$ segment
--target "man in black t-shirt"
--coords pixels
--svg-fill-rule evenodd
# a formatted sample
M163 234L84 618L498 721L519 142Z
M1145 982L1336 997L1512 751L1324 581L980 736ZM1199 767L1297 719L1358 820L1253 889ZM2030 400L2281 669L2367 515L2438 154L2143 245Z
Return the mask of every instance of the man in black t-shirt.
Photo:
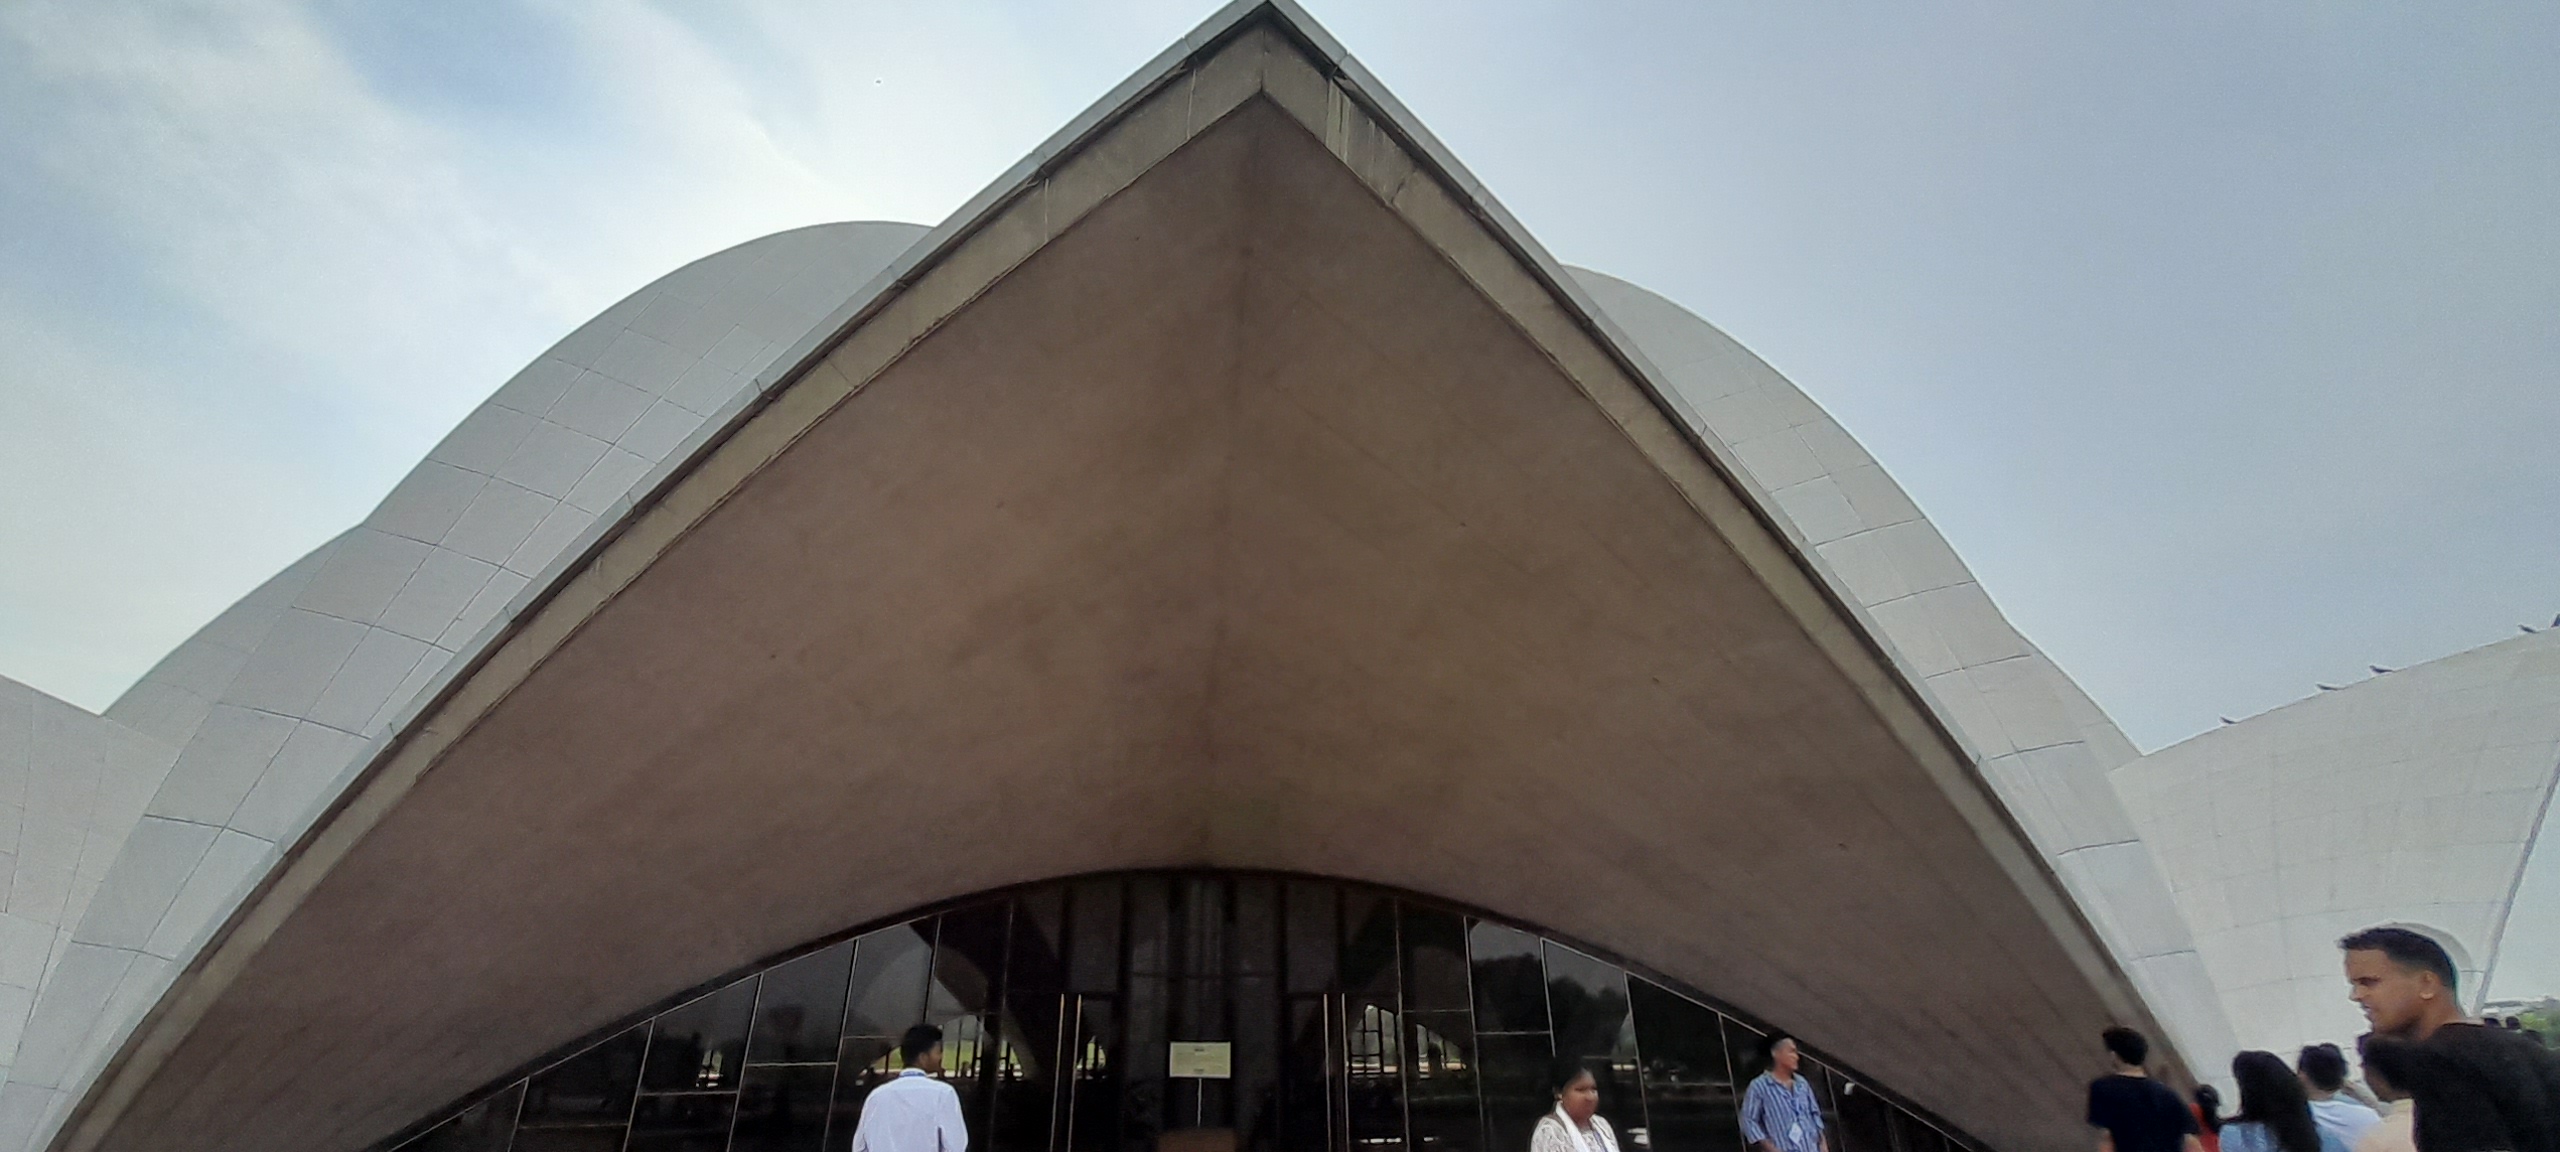
M2412 930L2386 927L2365 930L2340 940L2351 997L2364 1011L2375 1032L2365 1051L2385 1076L2415 1100L2414 1137L2421 1152L2560 1152L2560 1058L2516 1032L2483 1027L2462 1019L2453 964L2440 943Z
M2087 1123L2102 1130L2098 1152L2200 1152L2195 1116L2175 1091L2148 1077L2143 1065L2149 1048L2146 1038L2130 1028L2112 1027L2102 1032L2102 1040L2117 1065L2113 1073L2092 1081L2089 1092Z

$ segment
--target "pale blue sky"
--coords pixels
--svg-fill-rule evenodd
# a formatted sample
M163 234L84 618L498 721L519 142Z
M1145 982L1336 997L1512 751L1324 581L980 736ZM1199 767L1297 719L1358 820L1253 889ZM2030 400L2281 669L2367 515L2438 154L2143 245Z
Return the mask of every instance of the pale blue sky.
M1725 327L1824 403L1913 492L2008 613L2149 749L2364 674L2491 642L2560 614L2560 115L2560 5L1523 3L1313 0L1309 5L1559 257L1647 284ZM258 579L359 518L447 427L546 344L620 295L694 256L780 228L849 217L935 221L1212 8L1200 1L647 4L638 0L105 4L33 0L0 7L0 626L0 671L94 709ZM2560 873L2505 956L2509 977L2560 992Z

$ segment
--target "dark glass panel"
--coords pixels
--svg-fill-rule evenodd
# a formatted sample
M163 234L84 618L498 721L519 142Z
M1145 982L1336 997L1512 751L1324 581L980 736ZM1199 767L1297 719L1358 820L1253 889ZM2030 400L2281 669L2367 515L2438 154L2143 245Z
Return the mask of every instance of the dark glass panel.
M1330 1134L1336 1129L1331 1083L1339 1046L1334 1029L1338 1026L1330 1011L1330 996L1296 996L1287 1000L1287 1046L1282 1062L1280 1131L1282 1147L1293 1152L1319 1152L1331 1146ZM1297 885L1291 887L1293 935L1297 930L1294 918ZM1325 940L1333 939L1329 921Z
M1391 1012L1399 1008L1395 900L1370 892L1354 890L1344 893L1342 966L1341 975L1343 991L1357 1002L1377 1005Z
M1650 1145L1654 1152L1732 1152L1741 1147L1738 1089L1732 1074L1717 1012L1643 980L1629 980L1630 1000L1644 1064L1642 1078Z
M1066 954L1064 950L1064 888L1053 887L1034 890L1018 897L1007 955L1006 986L1026 995L1053 995L1066 988Z
M1847 1076L1836 1076L1834 1086L1839 1119L1833 1133L1832 1148L1837 1152L1894 1152L1890 1132L1894 1107L1874 1091Z
M1168 938L1168 881L1162 876L1143 876L1130 879L1127 891L1127 969L1131 974L1162 975L1168 972L1170 961Z
M955 910L942 916L934 958L934 977L927 1003L926 1022L946 1026L957 1017L982 1013L993 1007L997 978L1002 971L1011 907L1010 901L993 901Z
M846 1036L897 1036L924 1019L925 992L931 975L933 920L927 919L876 931L857 939L845 1029Z
M1343 1079L1348 1130L1353 1148L1402 1144L1405 1137L1405 1105L1401 1073L1402 1039L1398 1014L1387 1006L1348 1000L1344 1024L1345 1054Z
M512 1144L512 1152L622 1152L628 1130L622 1123L607 1127L573 1127L521 1130Z
M1415 1012L1406 1014L1407 1102L1413 1152L1476 1152L1483 1147L1471 1013L1463 1010L1452 1012Z
M791 1067L751 1067L742 1078L731 1152L820 1152L824 1148L828 1108L836 1070L832 1064Z
M1600 1092L1600 1110L1621 1130L1647 1126L1638 1075L1638 1051L1628 999L1626 974L1621 969L1549 941L1545 947L1550 1009L1557 1055L1582 1061L1594 1071Z
M1280 1005L1275 980L1268 975L1244 977L1236 981L1233 1006L1233 1065L1232 1098L1239 1145L1249 1152L1271 1152L1279 1139ZM1249 901L1240 887L1238 901L1240 922Z
M1337 888L1320 882L1292 880L1285 886L1287 992L1324 992L1334 988L1338 962Z
M1493 1152L1521 1152L1529 1147L1531 1132L1538 1119L1555 1107L1555 1098L1547 1083L1554 1053L1546 1033L1490 1035L1480 1033L1477 1038L1480 1090L1483 1097L1486 1127L1485 1147ZM1620 1152L1634 1152L1623 1146Z
M1066 1145L1070 1152L1107 1152L1117 1148L1121 1092L1119 1066L1115 1056L1118 1050L1118 1021L1113 1000L1084 996L1075 1003L1072 1056L1064 1100Z
M626 1152L725 1152L737 1101L735 1092L641 1095L633 1118Z
M973 1133L983 1132L996 1082L1004 1077L1011 1054L1002 1042L1001 1034L988 1029L989 1015L974 1014L955 1017L942 1022L944 1065L939 1078L952 1087L958 1095L963 1119ZM983 1136L977 1142L983 1147Z
M1131 1152L1154 1152L1157 1137L1166 1127L1168 1053L1167 1016L1167 982L1165 977L1133 975L1128 978L1129 994L1125 1006L1125 1036L1122 1050L1120 1145ZM1141 902L1133 884L1133 913ZM1139 934L1133 926L1132 939Z
M1055 1070L1064 1045L1061 1035L1067 1001L1055 991L1036 996L1008 990L1006 1010L998 1016L1003 1057L994 1076L992 1103L987 1129L987 1145L999 1152L1038 1152L1050 1146L1053 1108L1057 1085Z
M747 1054L748 1064L787 1063L832 1063L837 1054L854 942L846 941L771 969L762 977Z
M1221 978L1227 974L1226 958L1228 929L1226 881L1210 877L1191 877L1179 881L1174 892L1175 954L1173 976L1199 978Z
M519 1083L474 1106L401 1147L400 1152L507 1152L515 1128L524 1090L523 1084Z
M752 976L659 1015L655 1022L641 1088L645 1092L735 1089L755 1003L758 982Z
M1841 1118L1838 1106L1838 1094L1842 1081L1832 1069L1808 1056L1801 1061L1799 1071L1813 1086L1826 1133L1837 1134L1841 1128ZM1831 1142L1832 1152L1841 1152L1841 1146L1835 1135Z
M627 1123L647 1041L647 1025L633 1027L529 1078L519 1127L525 1128L604 1124L619 1126Z
M1121 967L1121 938L1123 919L1123 882L1116 879L1079 881L1073 888L1071 904L1069 992L1110 994L1118 992Z
M1546 983L1539 938L1501 925L1479 920L1470 925L1468 946L1472 964L1472 983L1479 1030L1485 1032L1547 1032L1549 1025Z
M1724 1022L1728 1058L1738 1092L1746 1092L1752 1079L1768 1070L1768 1061L1759 1046L1766 1038L1764 1033L1727 1016Z
M1948 1152L1948 1143L1933 1127L1906 1112L1896 1109L1891 1116L1898 1152Z
M1247 876L1234 881L1234 948L1233 969L1237 974L1264 976L1276 975L1278 971L1279 939L1278 883L1269 877Z
M896 1074L903 1066L893 1038L869 1037L849 1037L841 1043L839 1060L835 1070L835 1086L829 1111L829 1147L849 1146L864 1100L872 1089Z
M1404 952L1405 978L1402 997L1407 1011L1468 1010L1470 1005L1466 932L1463 919L1454 912L1402 902L1401 942Z

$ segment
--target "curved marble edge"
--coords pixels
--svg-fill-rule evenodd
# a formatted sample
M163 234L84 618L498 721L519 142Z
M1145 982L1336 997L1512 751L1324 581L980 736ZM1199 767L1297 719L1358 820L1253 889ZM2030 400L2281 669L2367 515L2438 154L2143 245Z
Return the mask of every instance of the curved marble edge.
M546 577L619 519L634 499L759 397L766 380L928 230L911 224L867 222L812 226L764 237L687 264L616 303L542 354L470 414L357 526L252 593L170 654L109 710L109 717L179 748L38 988L0 1098L0 1149L42 1147L94 1075L189 961L378 747L547 584Z
M2525 866L2560 781L2560 632L2523 636L2379 675L2204 733L2116 768L2111 776L2146 841L2154 845L2242 1043L2278 1052L2311 1041L2348 1042L2365 1027L2345 993L2335 942L2353 930L2385 923L2419 928L2445 942L2459 963L2464 1004L2479 1006Z
M1958 737L2130 974L2144 999L2196 1073L2205 1076L2234 1050L2234 1036L2166 880L2108 782L2107 771L2135 753L2132 744L2065 673L2010 625L1963 562L1910 498L1857 441L1793 383L1715 326L1656 293L1604 274L1573 267L1569 272L1679 394L1706 433L1718 438L1866 618L1871 633L1908 672L1929 705Z

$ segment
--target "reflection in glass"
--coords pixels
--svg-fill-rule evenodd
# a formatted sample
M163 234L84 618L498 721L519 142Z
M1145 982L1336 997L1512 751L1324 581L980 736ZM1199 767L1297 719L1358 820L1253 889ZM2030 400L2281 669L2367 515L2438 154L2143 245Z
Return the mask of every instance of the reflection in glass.
M644 1092L735 1089L757 994L757 982L752 976L658 1016L648 1048L647 1063L641 1086Z
M1547 1082L1554 1055L1549 1036L1543 1032L1477 1035L1477 1045L1486 1128L1485 1148L1490 1152L1526 1152L1532 1131L1537 1120L1557 1104ZM1621 1152L1635 1152L1622 1146Z
M1405 1131L1402 1080L1401 1026L1395 1012L1378 1004L1346 1002L1344 1068L1343 1080L1348 1134L1354 1148L1402 1144Z
M830 1144L850 1144L862 1103L870 1091L903 1067L894 1038L872 1037L849 1037L841 1042L839 1060L835 1069L835 1086L829 1111Z
M939 1078L953 1087L958 1096L963 1118L972 1130L983 1132L997 1083L1019 1075L1017 1054L1000 1031L990 1026L990 1015L971 1014L942 1021L944 1064Z
M1333 1093L1334 1077L1338 1069L1337 1018L1333 1010L1334 997L1328 996L1291 996L1286 1001L1285 1050L1282 1055L1279 1127L1283 1149L1328 1149L1338 1125ZM1291 898L1293 909L1297 898L1293 886ZM1329 919L1326 940L1332 938Z
M522 1129L598 1124L623 1125L627 1122L647 1040L648 1025L644 1024L625 1031L529 1079L518 1128Z
M832 1064L749 1068L742 1078L731 1152L820 1152L824 1147L829 1101L836 1073Z
M1453 1010L1463 1012L1470 1008L1468 958L1464 918L1453 912L1401 901L1402 914L1401 937L1405 968L1404 1003L1409 1011Z
M925 989L931 974L931 922L930 918L872 932L857 939L845 1029L846 1036L898 1037L907 1028L924 1020Z
M1278 973L1280 931L1278 885L1273 878L1247 875L1234 881L1234 971L1240 975L1271 976Z
M1053 992L1065 988L1065 889L1053 886L1032 890L1017 897L1007 960L1009 984Z
M1897 1110L1892 1114L1891 1126L1894 1132L1898 1152L1948 1152L1948 1142L1931 1126L1908 1113Z
M1123 881L1116 879L1078 881L1071 889L1069 934L1071 954L1068 990L1074 993L1116 994L1121 965L1121 935L1123 920Z
M1738 1092L1719 1025L1718 1013L1647 981L1632 979L1628 982L1643 1063L1642 1081L1651 1147L1656 1152L1733 1152L1741 1145Z
M853 941L846 941L779 966L765 973L759 990L747 1058L749 1064L786 1063L833 1063L844 1013L849 968L854 948Z
M1406 1014L1407 1104L1413 1152L1476 1152L1481 1146L1481 1121L1476 1075L1472 1013L1461 1010L1452 1012L1411 1012Z
M1058 1083L1055 1069L1067 1050L1068 1005L1063 993L1067 967L1060 949L1064 927L1063 889L1049 888L1022 896L1013 919L1000 1011L995 1016L1005 1058L995 1067L987 1141L998 1152L1040 1152L1050 1147Z
M1269 974L1243 976L1236 981L1233 1008L1233 1079L1230 1086L1234 1125L1238 1133L1239 1146L1251 1152L1265 1152L1278 1146L1280 1094L1280 1049L1279 1032L1282 1010L1275 980Z
M1834 1075L1835 1099L1839 1117L1832 1146L1840 1152L1894 1152L1890 1132L1894 1107L1875 1092L1849 1077Z
M1119 1119L1121 1147L1133 1152L1154 1152L1156 1138L1165 1130L1169 1039L1166 1032L1167 978L1160 976L1143 976L1133 973L1127 977L1128 995L1124 1005L1126 1030L1122 1047L1121 1109ZM1140 904L1133 884L1132 911ZM1130 935L1134 941L1140 935L1133 923ZM1161 947L1162 934L1155 937Z
M1334 885L1310 881L1290 880L1284 889L1285 921L1286 990L1293 993L1330 991L1335 987L1338 959L1336 943L1338 892Z
M1045 1010L1035 1019L1026 1020L1009 1007L996 1017L1001 1036L999 1048L1002 1057L993 1068L989 1119L985 1127L985 1146L1003 1152L1038 1152L1049 1147L1055 1088L1054 1061L1060 1045L1061 998L1053 993L1042 998Z
M993 901L956 909L941 917L925 1021L947 1028L954 1018L986 1012L993 1004L997 975L1001 973L1012 902Z
M1766 1035L1757 1029L1728 1017L1724 1021L1724 1030L1729 1058L1736 1084L1746 1091L1751 1080L1769 1068L1759 1048Z
M622 1152L628 1127L618 1123L609 1127L580 1127L519 1130L512 1147L513 1152Z
M1227 974L1227 885L1223 879L1203 877L1186 880L1176 888L1174 905L1175 974L1183 977L1222 978Z
M1120 1048L1114 1001L1100 997L1076 997L1070 1011L1073 1027L1069 1081L1061 1106L1066 1110L1066 1119L1058 1126L1066 1132L1066 1148L1072 1152L1105 1152L1118 1147L1118 1103L1121 1093L1119 1070L1112 1054Z
M726 1150L737 1097L733 1092L644 1095L640 1098L632 1122L626 1152L722 1152Z
M524 1088L518 1083L431 1130L406 1147L413 1152L506 1152L513 1137Z
M1477 919L1469 927L1469 950L1478 1027L1481 1032L1546 1032L1549 1027L1546 981L1539 938L1528 933Z
M1545 948L1550 1010L1557 1056L1581 1060L1593 1071L1600 1091L1599 1109L1621 1131L1647 1127L1638 1079L1637 1048L1628 998L1626 974L1621 969L1550 941Z
M1168 904L1168 881L1162 876L1139 876L1129 880L1126 897L1127 969L1131 974L1162 975L1169 971L1170 959L1167 940L1169 911Z
M495 1092L410 1140L401 1152L844 1152L869 1092L900 1069L896 1038L928 1015L946 1029L943 1077L960 1093L975 1152L1525 1152L1532 1124L1555 1105L1547 1082L1557 1054L1582 1058L1602 1080L1602 1111L1621 1133L1621 1152L1740 1152L1736 1084L1757 1071L1756 1032L1694 998L1539 935L1377 889L1320 880L1220 873L1159 873L1085 879L999 894L794 958L673 1008ZM1803 1066L1833 1119L1833 1152L1949 1152L1965 1146L1812 1053ZM1229 1077L1169 1078L1168 1043L1228 1043Z
M1355 1001L1393 1008L1398 1002L1396 901L1374 893L1353 891L1343 894L1343 943L1341 957L1341 990Z
M1808 1056L1800 1062L1799 1074L1809 1081L1813 1087L1826 1132L1837 1133L1841 1126L1836 1097L1837 1079L1827 1067ZM1835 1139L1831 1144L1835 1152L1841 1147Z

